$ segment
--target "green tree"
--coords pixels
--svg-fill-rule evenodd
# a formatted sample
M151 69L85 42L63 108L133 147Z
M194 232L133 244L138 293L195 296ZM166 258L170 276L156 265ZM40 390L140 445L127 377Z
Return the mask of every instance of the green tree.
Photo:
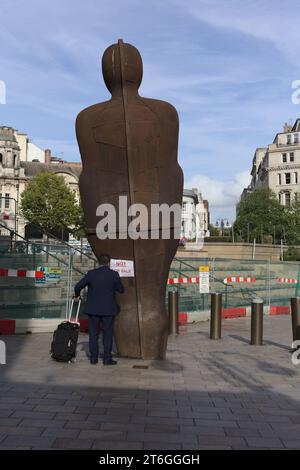
M45 172L39 174L29 181L25 189L21 195L21 201L20 210L22 215L30 222L51 233L61 233L64 229L74 233L79 229L82 223L82 212L81 208L78 204L74 193L65 182L63 176Z
M254 238L259 242L263 242L265 236L274 236L274 230L277 242L282 237L286 230L288 215L284 206L281 205L275 194L268 188L260 188L248 195L245 199L241 200L237 206L237 217L234 226L235 233L239 234L243 241L248 241L248 236L250 242L254 240Z
M220 230L212 225L210 223L208 228L210 233L210 236L219 236L220 234Z
M289 246L288 248L283 254L284 261L300 261L300 254L299 250L292 246Z
M288 244L300 244L300 199L299 194L296 193L293 201L290 207L286 207L285 209L287 217L287 221L285 231Z

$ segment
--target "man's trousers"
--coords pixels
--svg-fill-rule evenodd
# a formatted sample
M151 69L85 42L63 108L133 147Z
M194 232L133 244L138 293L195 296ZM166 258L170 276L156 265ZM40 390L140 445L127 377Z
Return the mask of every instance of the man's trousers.
M98 344L99 336L100 323L102 320L104 329L103 336L103 347L104 351L103 360L104 362L113 360L112 359L113 338L114 332L114 324L115 316L104 316L88 315L89 323L89 341L90 359L98 360L99 354L99 348Z

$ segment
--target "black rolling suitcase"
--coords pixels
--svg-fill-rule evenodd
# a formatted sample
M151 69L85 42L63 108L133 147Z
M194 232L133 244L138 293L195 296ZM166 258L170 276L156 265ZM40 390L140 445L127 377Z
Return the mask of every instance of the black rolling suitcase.
M67 314L67 320L59 324L53 335L53 341L52 339L50 354L53 359L59 362L75 362L76 354L76 350L78 339L79 332L80 328L80 323L78 322L79 310L80 312L81 298L78 303L75 321L71 321L72 317L72 313L74 304L74 298L71 302L70 310Z

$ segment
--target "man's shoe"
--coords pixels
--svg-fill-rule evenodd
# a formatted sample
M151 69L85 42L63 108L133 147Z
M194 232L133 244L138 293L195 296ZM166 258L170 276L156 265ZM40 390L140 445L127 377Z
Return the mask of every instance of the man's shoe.
M90 359L90 364L95 365L98 363L98 359Z
M103 361L103 365L116 365L117 363L117 361L111 360L107 361Z

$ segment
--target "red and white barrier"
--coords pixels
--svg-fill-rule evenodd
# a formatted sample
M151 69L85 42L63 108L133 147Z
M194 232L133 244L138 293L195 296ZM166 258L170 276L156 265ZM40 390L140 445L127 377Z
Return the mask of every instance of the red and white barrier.
M234 283L252 283L256 282L256 281L255 277L226 277L223 282L225 283L223 284Z
M256 278L254 277L238 277L234 276L236 277L228 277L224 278L224 284L233 283L252 283L256 282ZM274 279L276 280L280 283L297 284L297 279L293 278L279 277L281 278Z
M199 277L183 277L185 278L180 277L178 278L170 278L168 279L168 283L169 285L180 284L199 283Z
M223 279L224 284L235 283L255 283L257 278L253 277L249 277L230 276L232 277L227 277ZM168 283L169 285L180 284L199 283L199 277L180 277L176 278L170 278L168 279ZM297 283L297 279L293 278L289 278L281 277L277 279L276 280L280 283L298 284Z
M289 278L281 277L279 279L278 277L278 282L281 283L296 284L297 284L297 279L293 278Z
M16 277L37 278L43 278L44 276L44 272L42 271L37 271L22 269L10 269L0 268L0 277Z

